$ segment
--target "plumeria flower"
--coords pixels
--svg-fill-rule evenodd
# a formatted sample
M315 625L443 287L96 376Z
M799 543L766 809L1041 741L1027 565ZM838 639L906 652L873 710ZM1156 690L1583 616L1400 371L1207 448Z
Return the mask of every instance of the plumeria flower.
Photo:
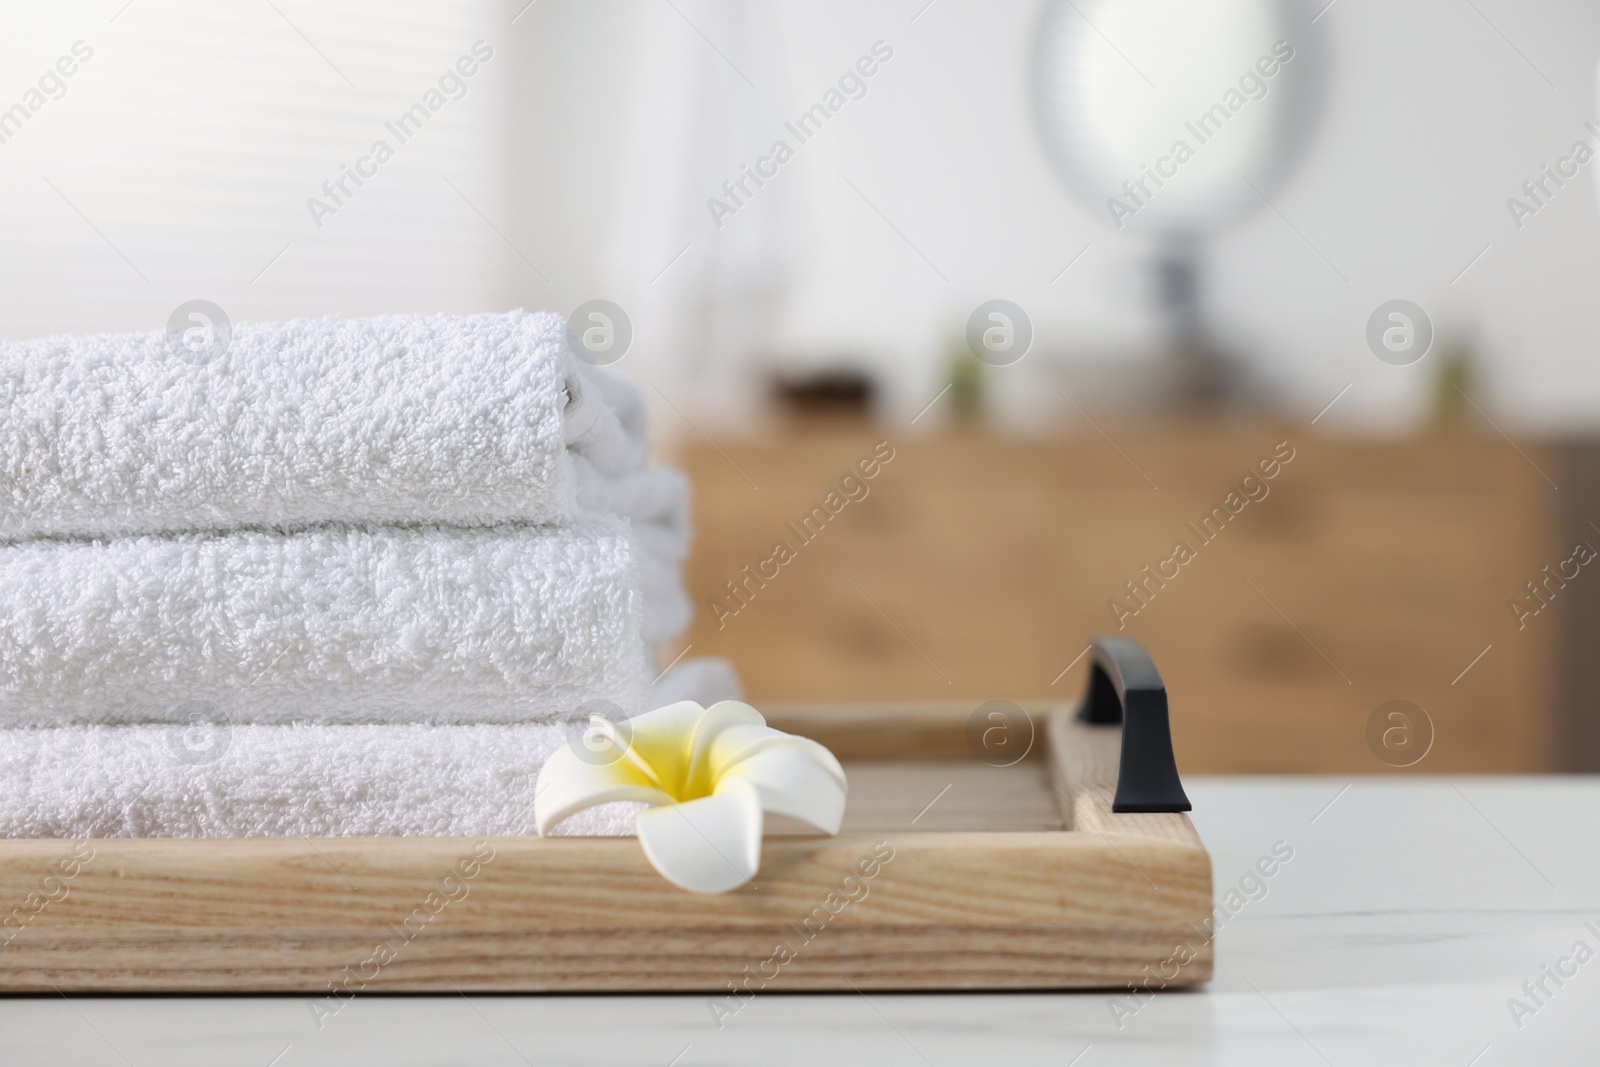
M686 700L619 722L594 715L586 736L557 750L541 768L535 794L535 819L540 835L581 810L608 803L631 800L652 805L636 815L636 832L648 860L668 881L692 892L721 894L745 884L758 872L765 814L784 816L828 835L839 833L848 785L838 760L818 742L770 728L756 708L730 700L706 708Z

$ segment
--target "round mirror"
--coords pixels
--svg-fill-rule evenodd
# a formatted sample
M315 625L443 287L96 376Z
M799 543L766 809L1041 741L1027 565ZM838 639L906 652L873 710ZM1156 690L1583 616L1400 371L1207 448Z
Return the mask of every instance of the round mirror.
M1150 232L1202 235L1228 224L1258 208L1280 186L1304 146L1320 75L1304 6L1290 0L1051 0L1045 4L1037 36L1034 77L1036 115L1046 149L1068 187L1099 209L1114 226Z
M1046 151L1066 184L1116 229L1152 235L1160 244L1155 266L1170 354L1182 362L1174 387L1184 400L1207 407L1230 401L1245 391L1242 372L1209 338L1200 313L1200 249L1203 239L1264 206L1285 181L1307 143L1322 78L1315 32L1305 6L1292 0L1046 0L1036 38L1033 85L1036 117Z

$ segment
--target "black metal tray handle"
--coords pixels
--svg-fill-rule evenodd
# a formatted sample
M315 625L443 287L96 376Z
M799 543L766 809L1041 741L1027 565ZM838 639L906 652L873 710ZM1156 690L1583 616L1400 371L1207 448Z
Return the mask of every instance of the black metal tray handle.
M1088 688L1079 713L1080 720L1091 725L1122 725L1122 737L1119 775L1112 810L1119 813L1184 812L1192 810L1178 774L1171 740L1167 693L1159 672L1144 647L1132 639L1100 635L1091 642L1091 662Z

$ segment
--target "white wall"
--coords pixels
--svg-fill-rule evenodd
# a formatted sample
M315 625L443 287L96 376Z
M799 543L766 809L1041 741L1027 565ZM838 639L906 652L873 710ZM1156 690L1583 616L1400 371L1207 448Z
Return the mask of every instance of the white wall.
M535 48L560 60L540 74L542 99L560 103L532 121L567 158L524 182L527 233L555 234L575 287L605 292L651 319L652 274L684 243L693 247L672 272L705 271L769 210L799 214L801 235L782 247L788 291L767 343L789 358L859 351L889 369L899 414L914 414L944 382L933 354L979 300L1002 295L1028 308L1039 330L1040 371L1050 351L1075 359L1108 358L1149 345L1153 337L1142 262L1148 246L1133 224L1123 231L1064 191L1040 149L1028 105L1028 62L1037 3L923 2L782 4L784 62L754 60L720 4L685 2L676 5L747 71L754 90L680 17L661 5L541 3L528 19L551 40ZM1588 312L1600 287L1595 198L1585 175L1518 231L1504 201L1581 135L1584 120L1596 117L1593 70L1600 51L1600 8L1574 0L1448 2L1339 0L1313 26L1329 54L1331 79L1319 132L1300 171L1273 203L1222 239L1212 251L1209 302L1217 322L1303 412L1314 413L1350 382L1353 386L1326 421L1389 424L1412 420L1425 406L1433 363L1398 369L1376 361L1362 339L1368 313L1388 298L1412 298L1432 314L1440 340L1469 335L1480 345L1489 410L1512 424L1592 424L1600 412L1600 376L1593 357L1600 326ZM614 139L663 88L635 80L664 54L696 56L723 106L759 101L767 116L730 144L711 143L705 175L732 173L878 38L896 49L862 100L853 102L720 232L702 207L715 182L682 183L668 158L628 157ZM658 191L658 210L679 215L672 241L658 241L633 262L602 264L593 235L606 225L638 227L614 201L643 178ZM654 336L646 320L632 365L638 373L680 375L670 329ZM549 221L547 202L580 190L582 223ZM713 393L726 387L724 367L698 382ZM1087 244L1091 251L1059 282L1050 281ZM1489 252L1452 284L1485 245Z
M1154 335L1142 270L1146 239L1069 196L1048 165L1033 126L1026 87L1036 0L735 4L698 0L489 0L477 5L314 4L220 5L110 2L0 5L0 109L13 103L76 39L91 42L96 56L0 150L0 336L160 327L178 302L206 296L238 318L547 305L563 312L594 296L617 300L635 317L636 346L620 367L646 381L662 422L685 428L663 396L700 424L750 422L766 361L804 364L850 353L883 369L897 417L914 415L944 384L939 352L979 300L1005 296L1029 309L1039 332L1035 352L1002 383L1008 396L1054 405L1037 386L1054 358L1095 361L1148 347ZM1377 303L1403 295L1428 308L1442 337L1471 332L1483 348L1490 412L1510 425L1593 424L1600 407L1593 300L1600 287L1595 198L1587 175L1516 230L1504 202L1600 118L1594 91L1600 9L1579 0L1339 0L1315 23L1333 58L1326 113L1302 170L1274 201L1215 246L1209 298L1214 317L1307 414L1353 383L1327 420L1395 425L1424 406L1432 364L1390 368L1366 351L1362 327ZM304 202L479 36L493 43L496 59L336 217L315 229ZM720 230L704 203L880 39L895 52L854 99ZM1092 248L1060 281L1051 281L1086 244Z
M0 336L19 337L64 332L162 329L175 306L197 297L212 300L236 320L432 309L459 310L508 303L513 296L502 280L521 262L473 209L503 217L508 60L502 51L481 66L415 137L402 144L384 126L417 101L481 38L492 49L507 32L498 3L400 5L376 1L329 6L274 0L275 4L115 3L8 4L0 8L0 111L17 103L76 41L91 52L57 99L47 101L0 148ZM331 216L314 220L306 202L358 160L382 137L396 153Z

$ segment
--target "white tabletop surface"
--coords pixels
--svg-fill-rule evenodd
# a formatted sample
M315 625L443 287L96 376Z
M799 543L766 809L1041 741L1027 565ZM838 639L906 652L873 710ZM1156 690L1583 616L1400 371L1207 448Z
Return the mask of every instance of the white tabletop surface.
M1040 1065L1088 1067L1116 1064L1431 1065L1600 1064L1600 956L1579 965L1571 953L1580 941L1600 951L1600 778L1310 778L1191 778L1195 820L1212 853L1219 898L1281 840L1294 854L1218 934L1215 980L1202 991L1162 994L1119 1020L1108 994L760 995L719 1031L703 996L521 997L361 997L318 1030L306 998L21 998L0 1000L0 1064L129 1067L258 1067L573 1064L696 1067L700 1065ZM1533 1000L1522 985L1558 965L1577 973ZM1514 1020L1509 1002L1515 996L1530 1009Z

